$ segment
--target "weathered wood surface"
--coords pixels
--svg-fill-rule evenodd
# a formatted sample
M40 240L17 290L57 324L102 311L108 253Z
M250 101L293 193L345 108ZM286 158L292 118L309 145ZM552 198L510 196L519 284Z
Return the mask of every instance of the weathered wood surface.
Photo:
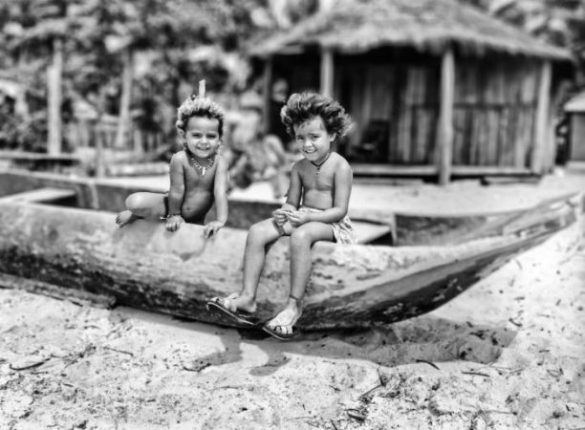
M117 303L212 323L226 323L204 309L206 301L216 295L225 295L239 290L242 278L242 262L246 231L223 228L214 239L204 240L201 226L183 225L177 233L167 232L161 223L138 221L121 229L116 226L113 213L16 203L0 203L0 271L7 274L98 295L115 297ZM383 321L396 321L420 314L438 307L502 265L516 254L542 241L555 231L574 221L574 212L568 211L557 217L556 222L526 235L513 235L474 240L456 246L398 247L357 245L349 246L319 243L312 249L313 269L307 291L304 314L298 325L306 330L360 327ZM289 276L288 239L282 238L270 248L258 293L259 317L267 318L278 310L288 295Z
M53 203L71 200L76 201L76 194L75 190L47 187L1 197L0 198L4 201L17 201L26 202L49 203Z

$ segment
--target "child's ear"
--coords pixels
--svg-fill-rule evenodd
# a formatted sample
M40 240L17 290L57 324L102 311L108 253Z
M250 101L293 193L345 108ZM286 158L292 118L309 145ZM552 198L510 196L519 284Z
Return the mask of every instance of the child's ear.
M329 139L330 143L334 143L337 137L337 134L335 133L333 133L329 135Z

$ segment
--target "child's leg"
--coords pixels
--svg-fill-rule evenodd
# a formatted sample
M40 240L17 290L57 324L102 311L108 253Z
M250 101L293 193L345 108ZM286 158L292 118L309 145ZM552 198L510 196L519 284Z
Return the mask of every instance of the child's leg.
M334 237L331 225L318 222L311 222L298 227L291 235L291 286L290 295L284 309L271 320L267 324L268 327L280 334L287 335L291 335L293 330L294 325L302 313L302 301L309 278L312 264L310 249L315 242L321 240L333 241Z
M268 219L253 225L249 230L247 237L244 258L243 281L243 286L239 296L238 303L245 306L252 304L255 311L255 303L256 293L261 273L264 266L266 250L267 245L277 240L281 235L274 226L272 219ZM243 307L239 307L243 309L250 310Z
M126 200L126 204L127 210L120 212L115 220L119 225L121 227L139 218L153 219L157 220L167 215L167 211L166 194L161 193L141 192L130 194Z
M224 314L226 314L239 323L245 325L256 325L243 313L254 313L256 310L256 293L261 272L263 268L265 259L265 249L266 245L276 240L281 235L277 230L271 218L260 222L254 225L250 228L248 233L244 255L244 276L242 289L240 293L235 293L223 298L216 297L211 299L207 306L210 309L220 310Z

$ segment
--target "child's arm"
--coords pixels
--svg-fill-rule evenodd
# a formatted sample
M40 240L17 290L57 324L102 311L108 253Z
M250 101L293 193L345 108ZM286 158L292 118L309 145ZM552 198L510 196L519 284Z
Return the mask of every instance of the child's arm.
M218 155L218 163L214 179L214 194L217 216L217 220L209 222L205 227L204 234L205 237L209 237L213 235L227 223L228 211L227 184L228 183L227 162L224 158Z
M273 216L278 224L283 224L287 219L287 215L293 211L296 211L300 203L301 194L302 188L298 163L295 163L292 168L289 188L286 202L278 209L273 212Z
M296 210L299 206L301 200L302 186L300 174L300 169L299 164L302 160L293 165L291 172L289 189L287 195L287 200L283 205L281 209L290 210Z
M180 159L180 153L175 153L171 159L170 164L170 188L168 196L168 206L169 204L166 226L167 230L171 231L175 231L179 228L180 224L184 222L181 211L185 188L184 179L183 165Z
M348 210L353 178L353 173L351 167L345 162L340 164L336 171L333 179L334 183L334 187L333 206L321 212L295 212L287 216L292 225L299 225L313 221L327 223L332 223L340 221L343 217L347 215Z

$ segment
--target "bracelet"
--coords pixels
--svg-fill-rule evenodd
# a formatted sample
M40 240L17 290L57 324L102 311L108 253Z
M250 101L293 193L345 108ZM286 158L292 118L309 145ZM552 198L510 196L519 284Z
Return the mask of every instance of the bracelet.
M182 217L181 213L170 213L165 216L159 218L165 221L175 216L179 216Z

